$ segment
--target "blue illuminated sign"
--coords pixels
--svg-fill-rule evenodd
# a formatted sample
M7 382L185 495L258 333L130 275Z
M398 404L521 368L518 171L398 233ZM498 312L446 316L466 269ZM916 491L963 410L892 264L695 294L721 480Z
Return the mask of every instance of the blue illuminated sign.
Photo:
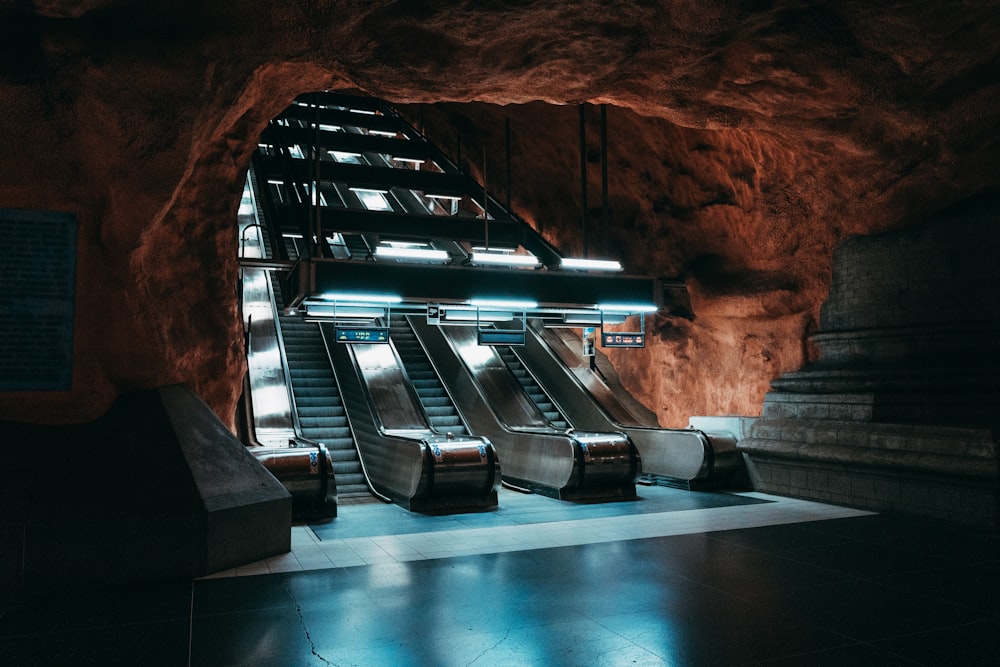
M388 343L389 339L389 328L342 328L338 327L336 330L336 341L339 343Z
M498 345L521 346L525 345L525 331L489 330L479 330L478 335L478 344L487 346L492 345Z

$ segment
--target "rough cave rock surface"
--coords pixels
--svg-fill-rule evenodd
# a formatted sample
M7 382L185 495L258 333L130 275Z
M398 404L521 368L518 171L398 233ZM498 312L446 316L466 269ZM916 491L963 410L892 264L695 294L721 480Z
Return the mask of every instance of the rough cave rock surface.
M469 155L491 155L486 175L502 173L503 118L510 118L514 137L512 200L516 210L562 248L581 250L575 107L576 103L609 104L610 231L589 239L589 249L621 258L630 272L686 278L691 312L664 312L650 319L653 345L612 356L627 381L666 425L683 426L689 414L758 413L769 379L800 366L808 354L805 344L829 285L831 248L846 237L904 226L1000 182L998 165L1000 2L908 3L723 1L309 2L283 3L96 0L89 2L0 2L0 207L71 211L80 222L73 386L69 392L0 393L0 418L44 422L86 421L102 414L121 392L187 381L230 425L244 367L236 294L236 208L251 153L262 128L299 93L322 89L355 89L406 105L411 118L423 113L428 133L447 149L460 130ZM599 207L596 111L590 108L590 208Z

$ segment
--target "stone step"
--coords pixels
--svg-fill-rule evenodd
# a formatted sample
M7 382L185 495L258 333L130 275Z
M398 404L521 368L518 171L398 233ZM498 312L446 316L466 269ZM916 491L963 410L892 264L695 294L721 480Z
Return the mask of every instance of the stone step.
M772 391L766 395L761 413L762 418L783 419L790 418L844 420L849 421L872 421L874 396L870 394L804 394Z
M772 391L767 394L762 409L762 417L774 419L797 418L871 422L933 424L989 424L997 421L997 407L1000 403L1000 395L994 394L954 392L929 392L827 393L797 393Z
M750 437L740 443L741 449L752 446L754 441L774 441L804 449L813 446L831 446L860 449L905 451L915 453L982 458L995 458L996 447L989 428L930 426L910 424L848 422L829 420L791 419L775 419L762 417L751 427Z

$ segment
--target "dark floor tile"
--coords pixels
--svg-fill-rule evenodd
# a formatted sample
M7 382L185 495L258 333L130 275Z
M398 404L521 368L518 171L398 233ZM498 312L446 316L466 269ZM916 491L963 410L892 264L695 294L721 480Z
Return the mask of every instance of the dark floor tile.
M939 600L959 606L973 609L1000 617L1000 571L994 568L977 565L951 566L942 569L886 576L875 580L879 583L893 589L902 590L934 600Z
M940 629L918 634L910 634L874 643L878 647L884 649L923 665L938 667L954 666L971 667L993 667L1000 664L1000 622L996 619L982 621Z
M892 538L885 542L896 548L945 560L957 564L979 564L995 566L1000 562L1000 534L994 532L931 524Z
M193 667L248 666L267 666L308 664L313 648L308 635L296 611L288 608L271 608L238 613L220 614L195 618L191 639L191 663Z
M868 642L982 620L986 617L984 613L892 589L866 580L850 580L845 582L795 590L777 591L754 599L761 605L780 610L790 618L828 629L855 641Z
M788 559L827 570L861 578L876 578L894 574L917 573L935 569L946 565L947 561L924 554L899 549L893 546L884 544L854 541L848 541L782 552L782 556Z
M136 665L155 667L176 667L188 664L189 626L187 619L177 621L137 624L63 631L54 628L38 633L0 639L0 664L16 667L57 667L61 666L86 667L132 667Z
M853 644L844 646L802 654L794 654L775 659L750 664L761 667L913 667L918 664L914 662L867 644Z
M1000 560L1000 533L986 529L972 528L925 519L886 514L875 514L866 516L805 523L801 526L807 530L837 535L845 538L864 542L881 544L927 557L948 560L958 563L985 563Z
M194 581L193 608L195 617L239 611L250 611L274 608L294 608L295 602L288 590L288 574L274 574L249 577L232 577L198 580Z
M5 595L0 603L0 637L49 632L54 628L63 631L130 624L160 622L188 618L191 605L191 582L172 582L164 584L137 585L129 588L114 588L105 590L85 589L66 589Z
M285 590L293 605L300 610L312 610L334 608L355 608L369 606L373 603L367 591L375 589L381 584L371 576L371 566L344 569L331 569L293 573L285 576Z
M662 556L666 561L663 567L678 575L710 587L742 598L753 599L778 591L812 587L833 582L851 580L852 575L827 569L808 563L793 561L781 556L757 551L705 537L703 544L698 545L689 540L681 544L670 538L653 538L654 544L662 545Z
M320 539L330 539L449 530L470 527L486 527L500 525L517 525L663 512L765 503L770 501L738 495L716 492L692 492L671 487L640 487L640 497L627 500L612 500L597 502L581 502L563 501L535 494L525 494L506 489L501 489L498 508L489 511L440 515L426 515L409 512L395 505L368 504L345 506L336 519L320 521L309 525Z
M834 533L824 533L793 524L771 526L712 532L708 533L709 537L731 544L767 553L777 553L811 547L820 547L845 541L849 539Z
M592 665L663 665L663 661L619 635L585 618L551 624L508 628L500 624L484 632L448 632L442 636L443 627L432 622L423 626L422 631L399 637L398 641L352 649L335 644L318 646L317 651L325 660L337 665L384 665L421 667L431 665L444 667L473 665L479 666L550 665L588 667Z
M737 665L781 657L785 655L841 646L849 641L824 627L786 616L779 610L719 595L692 598L681 604L664 609L613 615L595 619L603 626L634 642L639 646L663 658L668 664L685 665Z

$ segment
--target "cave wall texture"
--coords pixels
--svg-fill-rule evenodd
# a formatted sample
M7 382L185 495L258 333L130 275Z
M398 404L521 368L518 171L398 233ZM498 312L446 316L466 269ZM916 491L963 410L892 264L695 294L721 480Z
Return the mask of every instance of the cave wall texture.
M97 418L121 392L187 381L231 425L244 365L236 293L236 212L246 168L262 127L299 93L322 89L354 89L406 105L411 116L422 114L429 134L446 149L460 127L468 155L492 156L487 175L502 173L503 119L510 118L514 137L513 207L564 250L580 249L576 103L609 104L611 225L606 244L632 273L686 277L694 316L658 315L650 320L655 344L612 356L622 375L665 425L684 426L690 414L758 413L769 379L801 365L830 282L832 248L847 237L899 228L1000 183L1000 1L935 2L601 1L299 1L289 3L101 0L79 2L0 0L0 207L72 211L80 220L73 388L67 392L0 393L0 419L71 423ZM599 206L599 165L590 162L590 205ZM590 148L597 150L596 110L590 109Z

